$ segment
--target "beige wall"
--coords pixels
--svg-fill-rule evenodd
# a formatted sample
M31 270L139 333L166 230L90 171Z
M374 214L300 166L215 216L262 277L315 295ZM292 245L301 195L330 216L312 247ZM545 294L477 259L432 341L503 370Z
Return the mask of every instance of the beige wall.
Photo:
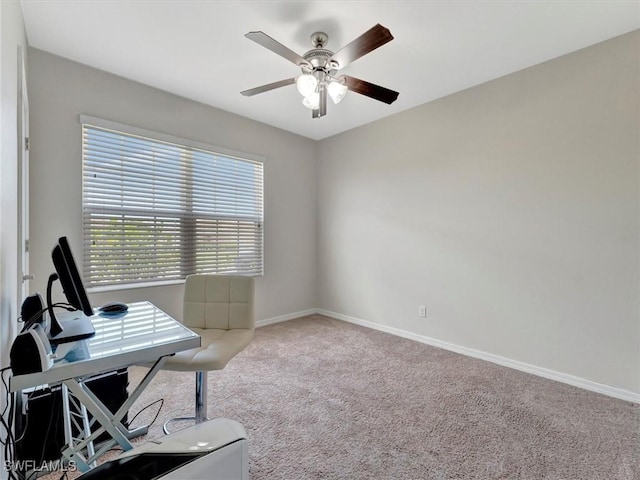
M640 394L639 122L639 33L634 32L319 142L315 142L33 49L29 54L32 149L31 205L32 265L37 277L33 288L43 291L52 268L49 253L56 236L68 234L77 257L80 253L81 217L80 114L84 113L267 157L265 168L265 277L257 281L258 320L284 316L316 307L378 325ZM120 291L92 296L94 304L116 299L127 301L149 299L178 316L183 289L175 286ZM427 305L427 320L417 317L420 304Z
M315 262L315 157L307 153L315 149L314 141L213 108L31 48L29 58L29 85L31 112L31 265L36 277L33 287L44 294L48 275L53 269L49 253L58 235L67 235L78 263L82 254L81 129L78 115L86 114L176 136L180 136L212 145L265 157L265 276L256 280L256 313L258 321L315 308L316 303ZM150 300L173 315L181 315L183 285L166 287L142 288L89 295L94 306L112 300L130 301Z
M1 57L0 92L0 206L0 347L3 368L8 364L9 347L15 334L16 322L19 315L19 289L17 283L19 266L17 261L19 177L18 162L18 85L20 77L18 73L19 51L26 49L26 37L21 10L18 1L0 2L0 53Z
M319 145L318 184L318 306L325 310L634 392L640 392L639 177L639 75L640 39L637 31L476 87L322 141ZM418 305L427 305L427 319L418 318Z
M18 277L17 246L18 218L18 139L17 120L18 90L18 49L27 46L26 37L20 5L17 1L1 1L0 6L0 345L1 367L8 366L8 355L11 343L16 332L16 320L19 314L18 286L16 281ZM0 398L0 410L4 410L6 398L3 394ZM0 478L7 478L7 473L4 468L0 468ZM0 454L0 461L4 466L4 450Z

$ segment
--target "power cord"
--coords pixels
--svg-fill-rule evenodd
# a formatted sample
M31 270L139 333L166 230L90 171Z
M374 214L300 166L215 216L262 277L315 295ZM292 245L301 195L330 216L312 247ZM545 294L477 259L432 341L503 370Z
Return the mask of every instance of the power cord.
M153 419L148 425L149 427L154 424L158 417L162 408L165 400L161 398L147 405L137 412L133 417L126 425L130 427L134 420L142 413L149 408L159 403L161 404ZM121 452L124 450L120 447L115 447L108 450L110 452ZM155 442L153 439L148 442Z
M11 367L6 367L1 370L2 383L5 390L5 407L0 418L0 423L5 432L4 436L0 438L0 442L4 449L5 470L8 474L8 479L12 480L17 479L24 479L23 475L16 474L21 468L16 461L16 451L19 443L24 439L29 426L29 415L25 416L26 420L19 437L15 439L15 433L12 424L15 425L15 420L18 415L22 415L22 412L16 410L16 397L19 393L10 394L8 383L4 375ZM42 387L38 387L26 395L26 401L24 405L28 408L29 402L34 394L36 394ZM27 477L27 480L33 477L33 473Z
M147 405L134 415L134 417L128 422L130 427L131 425L139 415L149 408L159 403L160 403L160 406L151 422L150 421L149 426L153 425L154 423L157 419L159 415L164 403L164 400L165 399L161 398Z
M22 415L22 412L16 412L16 400L15 396L22 393L11 394L7 380L11 377L11 366L0 369L0 376L5 393L5 406L0 417L0 426L4 432L0 432L0 443L3 449L5 462L3 466L8 476L8 480L19 480L23 477L17 474L16 450L18 443L23 440L27 431L29 419L29 415L26 415L26 421L18 438L16 438L13 426L15 422L16 415ZM63 302L59 302L40 310L27 319L23 319L21 315L16 321L23 324L20 334L26 330L40 317L51 308L62 308L68 311L73 311L77 310L74 306ZM27 395L26 404L28 409L28 403L32 395L38 391L37 387L36 389ZM49 417L49 423L46 436L48 437L52 423L53 415ZM40 456L44 458L44 446ZM7 371L10 374L5 378Z
M141 409L127 422L127 426L130 427L139 415L155 405L160 404L153 418L148 425L150 426L154 424L159 416L164 404L164 399L162 398L148 404ZM35 464L41 464L45 454L46 441L49 437L53 422L54 414L59 405L56 397L52 404L52 411L49 420L46 433L43 438L43 448L40 454L39 461L40 462ZM68 471L64 470L59 480L65 480L68 475ZM38 472L34 470L25 480L31 480ZM108 451L122 451L122 448L113 448ZM27 425L26 424L23 433L21 437L24 437L24 433L26 430ZM29 417L27 414L27 423Z
M4 434L0 438L0 442L3 446L4 458L5 461L4 468L7 473L9 480L18 480L14 467L15 439L13 429L11 424L14 417L14 396L9 391L8 381L5 378L5 374L8 370L11 375L10 367L5 367L0 370L0 377L5 390L5 406L0 417L0 424L4 430Z
M0 418L0 425L6 434L0 437L0 443L4 450L5 469L8 475L7 480L21 480L22 476L18 476L14 467L16 465L15 458L16 448L17 444L23 440L28 427L29 415L26 415L26 421L19 438L15 438L15 434L12 427L15 415L22 415L22 412L15 412L15 395L10 393L9 389L8 380L11 375L11 366L0 369L0 376L5 392L5 405ZM147 405L137 412L128 423L130 426L140 414L155 405L160 404L160 405L149 425L153 425L157 419L164 405L164 399L162 398ZM24 325L21 331L22 334L37 318L50 309L50 307L46 307L35 313L30 318L25 320L20 317L16 320ZM46 445L46 440L49 436L52 426L54 414L57 402L54 401L52 405L52 412L50 416L40 457L41 461L44 457ZM78 310L70 304L61 302L51 305L51 308L63 308L69 311L73 311ZM39 390L37 389L27 395L27 410L30 398ZM69 474L65 470L59 480L65 480ZM32 472L27 479L31 479L36 472ZM9 372L9 376L5 379L5 373Z
M53 394L53 390L50 390L52 400L50 413L46 431L42 439L42 447L39 455L35 460L35 466L41 467L45 462L46 449L50 438L51 430L53 426L55 415L60 407L61 397ZM30 415L28 415L31 397L39 390L36 390L29 395L27 402L27 409L26 422L21 439L23 438L27 430ZM26 480L30 480L37 477L39 473L39 469L36 469L28 476Z
M44 308L33 314L30 318L25 320L21 316L17 319L19 323L23 323L23 327L21 333L30 327L35 321L39 317L46 312L50 310L48 306ZM51 304L51 308L62 308L68 311L76 311L77 309L73 306L67 303L63 302L59 302L52 305Z

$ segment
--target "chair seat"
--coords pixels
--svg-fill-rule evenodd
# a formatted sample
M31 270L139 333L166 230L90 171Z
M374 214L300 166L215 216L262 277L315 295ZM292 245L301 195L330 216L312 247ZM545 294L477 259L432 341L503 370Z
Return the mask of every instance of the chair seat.
M209 371L223 369L230 360L247 346L252 340L255 326L254 311L254 277L233 275L194 274L187 276L185 282L183 304L183 325L199 335L201 339L201 347L177 353L173 356L167 358L161 369L185 372L195 372L195 416L174 418L166 421L163 430L168 434L168 424L174 421L189 419L201 423L207 420L207 379Z
M253 329L236 329L232 330L189 328L201 337L201 347L179 352L167 359L162 368L166 370L181 371L206 371L223 369L230 360L250 343L253 337Z

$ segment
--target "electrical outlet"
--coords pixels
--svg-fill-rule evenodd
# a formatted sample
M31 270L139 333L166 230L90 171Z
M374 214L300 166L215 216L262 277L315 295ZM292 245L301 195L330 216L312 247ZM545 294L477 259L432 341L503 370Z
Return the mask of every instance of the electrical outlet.
M426 318L426 307L425 305L421 305L420 307L419 305L419 317Z

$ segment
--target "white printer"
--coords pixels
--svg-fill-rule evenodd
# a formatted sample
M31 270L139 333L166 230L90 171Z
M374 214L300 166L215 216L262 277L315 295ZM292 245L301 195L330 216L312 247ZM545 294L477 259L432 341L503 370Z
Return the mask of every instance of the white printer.
M125 452L115 459L102 464L80 476L78 480L111 480L115 479L138 480L248 480L248 452L246 432L240 423L228 419L218 418L189 427Z

